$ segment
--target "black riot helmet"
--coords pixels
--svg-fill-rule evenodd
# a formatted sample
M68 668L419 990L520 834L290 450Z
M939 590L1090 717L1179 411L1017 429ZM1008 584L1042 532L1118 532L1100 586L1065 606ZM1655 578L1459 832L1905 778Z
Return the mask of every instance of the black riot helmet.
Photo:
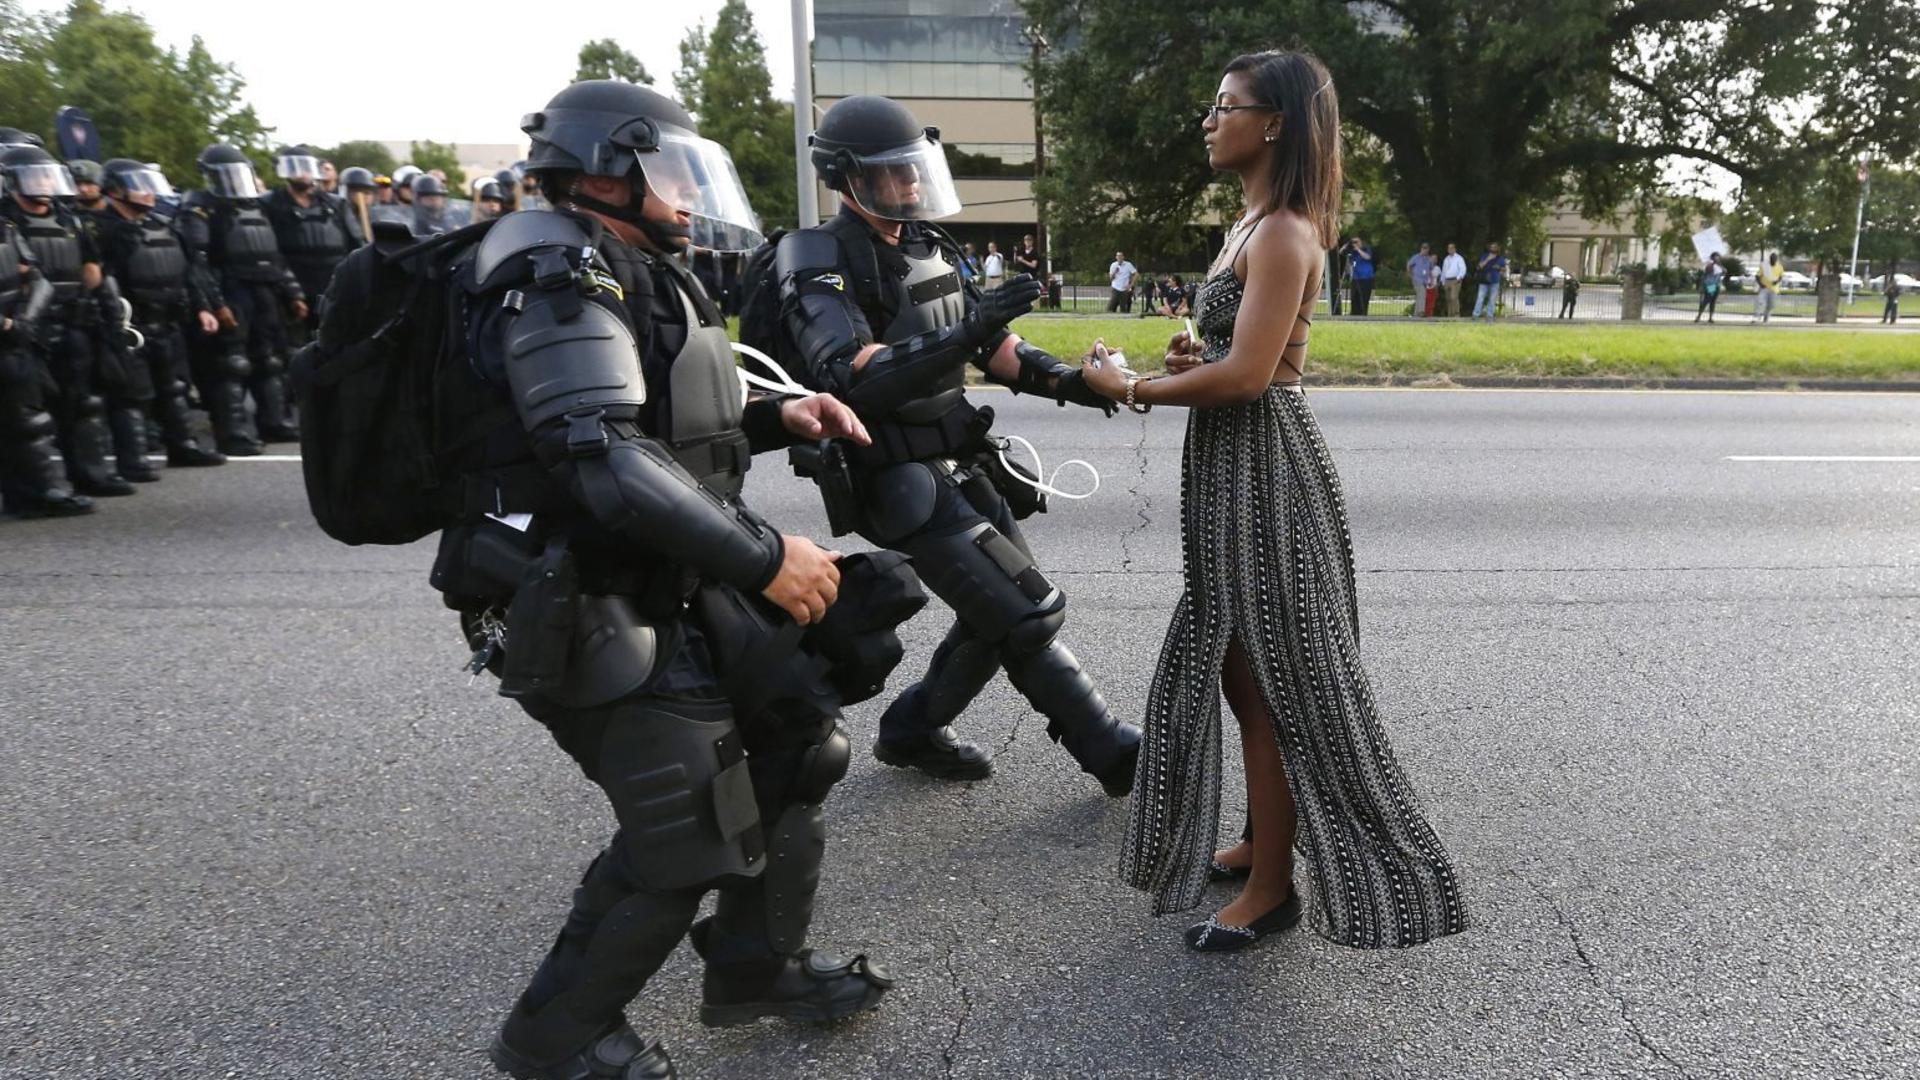
M811 162L828 187L852 198L861 208L878 217L898 221L939 219L962 209L936 128L921 126L908 109L892 99L875 95L857 95L842 99L829 108L809 141Z
M341 172L339 176L339 185L350 192L358 190L372 191L378 188L372 172L367 168L356 166L352 166Z
M643 86L608 79L577 82L556 95L541 111L524 116L521 126L532 142L525 172L539 176L550 200L562 200L636 226L661 250L676 251L686 244L721 251L751 251L763 238L728 151L697 134L691 116L676 102ZM556 174L573 173L626 179L632 193L628 204L621 207L559 188ZM650 221L642 216L642 201L648 193L688 217L687 225Z
M33 145L14 145L0 152L0 173L5 179L5 190L33 203L39 209L35 212L44 214L54 198L74 196L77 192L67 168L41 148Z
M16 146L27 146L40 147L44 146L43 140L37 135L14 127L0 126L0 148Z
M66 163L69 171L76 183L90 183L97 186L101 185L103 178L103 168L99 163L84 159L73 159Z
M174 190L162 172L149 164L130 159L118 158L107 161L102 168L101 188L107 196L141 210L150 209L160 201L174 196Z
M448 192L444 183L438 178L429 173L419 173L413 177L410 186L416 200L424 197L439 196L444 198Z
M196 160L210 194L223 198L239 200L258 198L264 194L250 159L237 147L223 143L216 143L205 148Z

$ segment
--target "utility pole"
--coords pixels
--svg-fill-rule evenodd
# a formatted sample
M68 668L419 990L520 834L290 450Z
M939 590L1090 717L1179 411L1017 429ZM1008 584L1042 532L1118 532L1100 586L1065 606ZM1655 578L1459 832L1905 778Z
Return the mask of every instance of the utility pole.
M817 187L810 161L808 139L812 131L812 90L810 45L811 19L808 0L791 0L792 44L794 71L794 97L793 106L797 194L797 225L802 228L812 228L820 222Z
M1021 36L1023 42L1029 45L1031 52L1030 83L1034 121L1034 151L1035 155L1033 175L1035 183L1045 174L1046 164L1043 128L1038 102L1038 89L1037 82L1042 55L1051 48L1038 26L1030 24L1023 29ZM1036 218L1036 239L1042 254L1043 285L1051 286L1052 248L1049 238L1044 204L1036 195L1034 199Z
M1861 186L1856 218L1856 232L1854 238L1849 272L1850 282L1848 288L1847 302L1850 307L1854 299L1854 286L1852 282L1858 278L1858 254L1864 218L1864 208L1870 187L1869 154L1863 151L1859 159L1858 176Z

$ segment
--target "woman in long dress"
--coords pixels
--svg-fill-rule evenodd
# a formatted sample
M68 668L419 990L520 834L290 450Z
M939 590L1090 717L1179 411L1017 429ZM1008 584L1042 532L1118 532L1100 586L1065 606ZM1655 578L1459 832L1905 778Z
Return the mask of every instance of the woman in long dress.
M1337 239L1342 178L1337 95L1322 63L1305 53L1267 51L1230 63L1202 123L1212 167L1239 174L1247 205L1196 299L1202 346L1182 331L1170 341L1166 376L1145 379L1108 362L1102 345L1085 367L1088 383L1139 412L1157 404L1190 406L1183 462L1182 528L1185 582L1154 677L1122 865L1128 883L1153 895L1157 914L1196 907L1208 880L1246 879L1240 895L1185 935L1199 952L1238 949L1295 924L1307 913L1314 929L1336 943L1363 948L1407 946L1464 929L1468 917L1454 871L1391 751L1359 658L1357 605L1346 511L1337 475L1300 383L1325 256ZM1221 691L1240 725L1251 829L1242 843L1216 853L1221 787ZM1308 870L1309 899L1295 889L1294 849Z

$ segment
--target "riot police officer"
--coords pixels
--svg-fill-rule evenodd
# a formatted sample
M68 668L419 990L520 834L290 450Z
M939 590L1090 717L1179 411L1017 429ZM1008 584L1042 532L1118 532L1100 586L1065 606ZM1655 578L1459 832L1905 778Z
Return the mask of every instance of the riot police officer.
M341 171L338 184L344 193L346 223L354 245L359 246L371 241L372 211L378 200L379 187L373 173L364 167L353 166Z
M219 451L231 456L259 455L261 440L277 442L297 441L299 433L290 416L284 375L287 355L282 306L303 323L309 315L305 292L280 253L273 224L259 203L264 194L246 154L229 144L212 144L197 159L206 187L187 196L179 218L179 234L193 258L204 258L214 272L224 305L215 312L221 332L195 338L195 377L209 406ZM246 415L246 396L251 392L256 412L251 426Z
M750 452L804 437L866 437L850 410L827 396L742 403L722 317L672 256L724 224L743 237L754 226L724 149L695 135L690 117L667 97L625 82L575 83L522 122L533 143L529 166L557 210L520 211L497 220L454 274L470 316L467 370L484 380L481 403L446 409L470 417L507 404L505 427L475 443L465 480L471 514L444 533L434 581L482 627L507 590L502 690L542 723L609 797L620 828L583 877L564 928L493 1043L492 1060L515 1078L671 1077L666 1053L628 1028L622 1010L688 933L706 963L701 1019L725 1025L770 1016L826 1021L874 1007L891 982L877 966L804 948L824 843L821 802L848 767L851 744L837 723L837 701L791 644L801 625L818 622L837 596L836 558L800 536L783 536L739 499ZM551 669L529 675L554 642L570 642ZM713 917L694 923L703 894L719 891ZM515 551L535 569L487 572L488 566L516 566ZM542 630L564 608L576 625Z
M223 454L200 447L193 433L188 398L190 371L187 334L215 335L220 327L213 313L221 304L207 266L192 259L169 223L153 212L158 201L174 194L164 174L143 163L128 159L111 159L103 167L102 187L107 207L94 216L94 229L104 264L132 309L132 323L144 340L136 360L150 389L170 467L203 467L224 464Z
M276 150L275 173L285 183L262 199L262 208L272 223L278 247L306 296L318 300L324 293L337 265L355 245L346 218L344 200L317 187L322 167L317 155L306 146L293 146ZM317 325L317 313L309 311L302 328L309 332Z
M84 159L75 159L66 163L77 190L72 203L76 210L86 213L95 213L105 208L102 189L103 168L99 163Z
M439 234L467 224L468 202L450 202L445 184L435 175L422 173L414 178L411 185L413 214L409 229L417 235L426 236Z
M95 344L100 317L98 292L106 283L89 229L55 201L76 194L68 170L37 146L14 146L0 155L6 178L7 196L0 200L0 215L8 217L35 255L40 271L54 288L53 304L37 322L36 333L46 365L58 389L52 399L57 441L71 485L81 494L99 496L131 495L135 488L106 461L111 437L103 418L107 406L101 383L118 384L120 373L106 370L113 358L101 356ZM151 472L136 452L121 454L123 464L135 465L138 478L147 479ZM131 438L139 433L116 418L114 435Z
M929 222L961 208L934 128L923 128L903 106L883 97L854 95L830 107L812 140L812 161L826 185L843 196L840 214L822 227L791 232L779 243L774 264L787 343L814 389L836 393L852 405L872 431L875 446L850 453L861 534L876 545L910 554L922 578L958 615L921 680L896 699L883 716L874 752L882 761L946 778L975 779L991 774L989 756L956 737L950 724L999 668L1049 722L1048 731L1115 798L1131 791L1140 729L1115 719L1071 652L1057 638L1065 617L1066 596L1036 566L1002 491L1019 481L994 458L984 437L992 415L969 404L963 388L969 363L1010 387L1112 412L1113 404L1085 387L1078 372L1006 330L1007 323L1030 309L1042 287L1025 275L983 294L957 272L960 252Z
M8 217L0 217L0 513L17 517L71 516L93 512L91 500L70 491L53 460L54 421L45 408L46 395L58 392L36 348L35 325L52 303L54 290L37 269L31 249ZM10 129L0 129L0 138L6 138Z
M474 186L474 200L473 221L490 220L503 215L506 211L504 193L498 181L493 179L483 179Z

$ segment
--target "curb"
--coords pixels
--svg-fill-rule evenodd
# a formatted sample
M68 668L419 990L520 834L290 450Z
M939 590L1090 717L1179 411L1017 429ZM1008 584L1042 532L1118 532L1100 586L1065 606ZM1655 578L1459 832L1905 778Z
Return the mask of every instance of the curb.
M1392 375L1366 378L1315 375L1309 372L1304 381L1308 387L1403 387L1420 388L1685 390L1700 391L1778 391L1920 393L1920 380L1853 380L1826 378L1782 378L1764 379L1687 377L1555 376Z

